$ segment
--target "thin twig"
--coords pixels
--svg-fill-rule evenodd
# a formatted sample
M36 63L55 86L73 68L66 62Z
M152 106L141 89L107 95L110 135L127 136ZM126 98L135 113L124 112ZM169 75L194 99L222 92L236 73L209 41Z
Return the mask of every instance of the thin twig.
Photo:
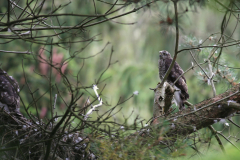
M215 137L220 147L224 154L226 153L223 145L222 142L217 134L216 135L217 132L213 127L211 124L208 128L210 129L212 133Z
M210 81L212 87L214 98L216 95L216 91L213 81L214 74L212 70L212 66L210 60L208 58L207 62L208 60L208 63L210 74L210 79L207 80Z
M178 1L174 0L171 1L174 3L175 21L176 33L176 37L175 50L175 51L172 62L171 63L165 75L164 76L163 80L161 81L160 86L163 86L164 83L168 77L168 76L170 73L172 69L177 58L178 49L179 35L178 21L178 17L177 4Z
M57 94L55 94L54 100L53 109L55 109L57 97Z
M208 79L210 79L208 75L205 71L199 64L194 57L191 50L189 50L190 53L192 57L195 62L204 73L206 75Z
M219 131L215 132L220 135L226 140L230 143L237 149L240 151L240 149L232 142L220 132Z
M17 51L12 51L0 50L0 52L5 53L9 53L22 54L32 54L32 52L27 51L23 52Z
M99 104L93 106L86 114L84 120L88 120L87 119L90 114L92 114L93 110L94 112L96 108L102 105L102 100L98 94L97 89L98 89L97 85L93 85L93 89L98 99L99 103Z

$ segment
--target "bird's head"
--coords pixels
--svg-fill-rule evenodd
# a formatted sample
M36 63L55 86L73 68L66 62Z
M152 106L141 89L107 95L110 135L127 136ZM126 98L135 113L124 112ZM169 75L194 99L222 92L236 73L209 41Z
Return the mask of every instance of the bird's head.
M159 51L159 58L162 59L171 58L171 56L169 52L165 50L161 50L163 51Z

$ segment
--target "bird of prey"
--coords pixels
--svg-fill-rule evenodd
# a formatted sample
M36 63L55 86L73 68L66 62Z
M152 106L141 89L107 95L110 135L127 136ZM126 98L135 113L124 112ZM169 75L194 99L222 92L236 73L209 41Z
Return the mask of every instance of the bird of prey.
M167 81L169 84L174 86L175 90L174 95L174 99L176 104L179 108L180 110L184 109L184 103L189 97L188 90L185 77L183 76L181 76L184 72L183 71L177 62L175 62L173 67L168 77L167 76ZM159 59L158 63L159 71L159 76L162 81L173 59L168 51L162 50L164 51L159 51ZM178 80L174 85L174 83L180 75L181 77Z
M19 93L20 89L18 83L13 77L8 75L4 70L0 69L0 106L2 109L3 107L5 111L9 112L13 112L19 114L20 114L20 100Z

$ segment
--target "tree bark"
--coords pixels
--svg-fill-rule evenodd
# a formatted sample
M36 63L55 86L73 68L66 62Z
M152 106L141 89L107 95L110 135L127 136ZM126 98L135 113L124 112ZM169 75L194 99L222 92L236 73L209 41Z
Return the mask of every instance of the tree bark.
M164 135L168 137L185 136L194 132L202 128L207 127L221 120L221 119L225 119L231 117L236 111L240 110L240 94L239 89L240 85L238 84L230 89L223 93L212 98L203 101L187 108L174 114L163 115L159 112L157 113L153 113L154 117L152 125L160 125L161 127L162 122L168 121L171 129ZM161 89L158 85L155 92L155 100L159 100L159 95L161 95ZM156 107L159 107L159 101L155 102L153 107L155 112L157 110Z

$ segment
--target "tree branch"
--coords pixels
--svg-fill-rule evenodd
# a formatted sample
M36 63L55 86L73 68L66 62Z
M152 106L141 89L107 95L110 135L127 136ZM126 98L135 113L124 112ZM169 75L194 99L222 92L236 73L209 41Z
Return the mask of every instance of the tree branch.
M177 4L178 1L176 0L172 0L174 4L175 16L175 22L176 32L176 36L175 51L174 56L172 61L163 79L164 80L162 80L160 85L162 86L163 84L166 80L172 69L177 58L178 49L179 35L178 21L178 17Z
M198 130L207 127L217 122L213 120L219 120L219 118L227 118L231 116L238 110L240 109L240 93L239 91L240 83L229 90L225 92L210 99L205 100L193 106L197 109L194 109L193 111L193 107L190 107L184 110L178 112L174 114L169 115L163 119L162 117L156 119L154 124L157 124L161 122L166 121L170 122L171 124L175 124L175 127L170 129L166 134L169 137L175 137L180 135L185 136ZM160 94L158 88L155 93L155 97L156 96ZM158 113L154 113L154 116L160 114ZM156 107L155 103L153 107ZM158 110L156 109L154 108L154 110Z

